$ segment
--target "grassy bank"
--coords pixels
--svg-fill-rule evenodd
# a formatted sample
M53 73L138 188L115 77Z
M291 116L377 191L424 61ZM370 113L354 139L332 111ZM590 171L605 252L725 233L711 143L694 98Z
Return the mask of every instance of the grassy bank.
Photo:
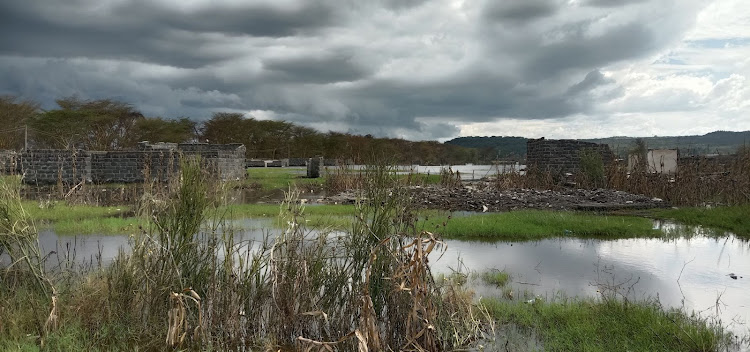
M652 302L627 303L616 300L575 299L549 303L539 299L526 303L496 299L484 299L480 302L500 324L511 324L521 328L521 330L538 338L546 351L720 351L732 342L730 334L702 319L690 316L681 311L675 310L664 311L658 303Z
M610 239L640 237L659 237L661 232L652 228L652 224L649 219L629 216L607 216L568 212L528 210L503 213L493 213L451 217L439 216L422 220L419 226L423 226L425 230L438 232L448 238L474 240L501 241L527 241L558 237L569 237Z
M69 205L62 202L56 202L47 204L36 201L23 201L23 207L35 221L48 222L67 220L72 220L91 219L109 217L122 217L132 212L130 206L113 206L109 207L86 205Z
M707 208L703 207L695 207L672 209L655 209L650 211L648 215L662 219L671 219L689 225L696 225L720 229L732 232L739 237L750 239L750 205L732 206Z
M324 177L312 179L304 177L306 174L305 170L298 168L248 168L247 173L247 178L243 181L244 185L265 190L273 190L275 189L288 190L290 186L295 186L301 189L321 189L325 181Z
M118 234L131 233L137 230L138 225L143 225L146 221L130 216L132 211L130 206L113 206L109 207L85 205L70 205L63 202L43 203L36 201L23 201L22 204L25 210L40 228L50 228L60 235L97 234Z

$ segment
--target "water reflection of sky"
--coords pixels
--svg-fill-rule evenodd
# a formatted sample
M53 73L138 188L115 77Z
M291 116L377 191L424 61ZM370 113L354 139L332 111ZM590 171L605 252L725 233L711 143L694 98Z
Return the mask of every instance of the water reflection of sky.
M716 314L738 334L748 333L747 325L738 324L750 320L750 243L738 239L733 236L709 237L701 235L706 231L682 227L672 227L673 232L698 231L697 236L667 240L653 239L627 239L607 241L574 239L552 239L535 242L511 243L485 243L448 240L446 250L441 259L434 253L431 264L435 273L446 272L459 266L459 258L464 269L479 272L490 269L507 270L512 276L514 292L528 290L536 294L551 296L561 292L568 296L596 296L601 284L623 283L624 290L637 280L630 298L658 298L665 306L680 307L684 303L686 308L710 314ZM121 249L129 250L128 236L94 235L72 237L58 236L51 231L42 231L39 238L43 254L50 254L50 262L56 263L58 258L73 257L77 263L110 263ZM274 230L274 219L246 219L231 222L235 243L247 250L256 250L265 237L277 235L280 230ZM481 295L500 294L495 289L480 286L477 291ZM742 277L735 280L728 277L730 272ZM658 224L669 229L671 224Z
M541 295L552 296L558 293L563 293L568 296L595 296L602 285L622 284L623 293L635 282L629 298L658 298L664 306L679 307L684 303L686 308L719 316L726 325L738 321L730 328L739 333L747 333L747 325L737 325L750 319L750 244L730 236L722 239L699 237L666 241L655 239L628 239L609 241L570 239L555 239L524 243L500 243L492 244L456 241L447 241L448 248L442 258L433 263L434 272L443 272L456 268L460 259L465 268L476 271L495 269L505 270L513 275L514 289L518 291L528 290ZM480 288L478 293L486 295L498 293ZM730 272L744 277L736 280L729 277ZM720 296L718 308L716 302Z

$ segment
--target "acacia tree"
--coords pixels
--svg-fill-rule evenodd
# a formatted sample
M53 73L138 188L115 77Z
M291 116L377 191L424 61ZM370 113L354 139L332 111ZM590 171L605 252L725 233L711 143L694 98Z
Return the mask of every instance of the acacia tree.
M133 128L133 139L137 141L168 142L175 143L181 143L188 142L196 138L195 131L196 123L184 117L179 119L173 120L156 117L150 118L139 119L135 124Z
M134 109L132 105L122 102L106 99L90 101L82 100L76 97L72 97L57 100L56 104L61 108L47 111L29 121L34 133L34 140L37 147L42 148L53 148L57 149L80 148L92 150L112 150L133 147L137 141L134 138L132 131L138 121L144 119L143 115Z
M22 100L14 96L0 96L0 149L19 150L25 148L25 125L30 120L39 112L39 105L35 102L27 100Z

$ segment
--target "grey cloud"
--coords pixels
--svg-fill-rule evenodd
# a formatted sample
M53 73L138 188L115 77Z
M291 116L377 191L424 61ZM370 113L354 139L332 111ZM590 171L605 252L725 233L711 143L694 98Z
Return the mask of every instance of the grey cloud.
M19 94L53 107L55 98L76 94L91 99L116 97L133 104L148 115L206 117L216 110L240 111L265 110L269 115L310 126L334 126L339 130L385 136L404 136L415 139L446 138L459 132L457 124L492 121L498 118L540 119L559 118L591 111L598 104L620 94L622 89L599 72L614 63L646 56L664 47L686 29L678 19L690 18L694 13L659 13L649 17L624 13L619 26L601 27L592 35L591 26L620 7L592 7L606 1L596 0L579 15L577 7L551 0L503 1L465 5L467 19L438 18L453 10L427 0L383 0L362 5L347 1L285 1L285 5L246 3L239 5L216 4L184 11L159 1L131 0L97 13L90 11L98 2L83 0L60 0L56 2L11 0L0 3L0 31L13 34L0 37L0 93ZM656 28L651 21L665 16L669 17ZM430 41L434 36L449 36L451 41ZM182 68L166 75L160 70L164 68ZM660 4L644 2L643 7Z
M106 13L94 13L69 11L79 5L83 9L96 7L95 3L78 0L59 1L52 5L45 1L30 1L24 4L19 1L0 2L0 31L14 34L0 36L0 53L17 55L67 57L86 57L133 60L182 67L197 67L232 58L237 53L210 49L218 41L225 41L229 45L238 45L234 36L267 37L281 37L313 33L336 24L338 20L336 7L322 2L302 2L299 6L284 7L252 4L220 7L209 7L188 11L179 11L173 6L160 5L156 2L139 0L121 4ZM56 5L62 10L55 12Z
M504 22L527 22L548 16L556 12L559 6L556 1L548 0L527 0L523 1L489 1L484 13L486 18L491 21Z
M569 69L583 69L604 66L611 63L642 56L656 49L660 43L656 41L655 34L643 23L630 23L613 28L601 35L594 37L573 37L561 42L539 47L533 52L527 65L527 73L536 77L547 76Z
M567 94L574 95L583 92L588 91L598 86L608 83L612 82L612 80L608 80L599 70L593 70L587 74L583 80L575 84L568 89Z
M272 77L278 78L285 81L292 81L308 83L326 83L348 81L354 81L365 78L372 73L372 68L369 68L363 63L358 62L351 54L336 53L319 56L311 56L291 58L268 59L263 62L264 68L271 71Z
M584 2L584 4L597 7L602 7L609 8L626 6L626 5L646 2L647 0L589 0Z

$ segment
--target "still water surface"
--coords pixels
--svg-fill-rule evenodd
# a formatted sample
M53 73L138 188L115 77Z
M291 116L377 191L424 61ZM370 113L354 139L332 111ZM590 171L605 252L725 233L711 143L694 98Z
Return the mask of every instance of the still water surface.
M507 242L489 243L446 240L447 246L442 256L432 254L433 273L447 273L454 269L480 272L493 269L504 270L511 274L512 280L511 286L518 298L525 291L548 298L562 295L566 296L597 297L604 286L616 286L631 299L657 298L666 307L681 307L700 312L703 316L717 317L736 334L742 336L749 333L747 322L750 317L750 243L729 234L719 237L706 236L702 229L666 223L655 223L656 227L679 232L688 236L670 240L653 239L587 240L573 238L551 239L534 242ZM113 260L120 249L125 250L129 248L127 236L108 235L104 236L92 235L73 237L57 236L53 231L41 231L40 244L44 253L56 252L50 256L50 262L57 262L57 258L72 256L77 263L91 262L107 264ZM236 241L261 241L273 225L273 219L245 219L237 222ZM475 291L482 296L500 295L499 289L478 284ZM732 279L728 274L735 274L738 279ZM247 248L257 248L251 244Z

